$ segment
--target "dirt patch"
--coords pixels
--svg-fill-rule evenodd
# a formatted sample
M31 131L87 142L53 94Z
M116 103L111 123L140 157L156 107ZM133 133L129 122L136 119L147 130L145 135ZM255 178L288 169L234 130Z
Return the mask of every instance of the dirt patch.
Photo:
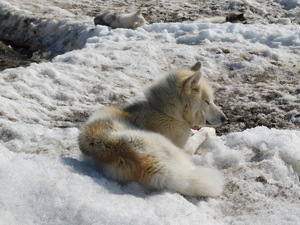
M23 66L25 67L29 65L33 62L40 62L40 60L34 58L34 52L32 52L22 47L15 46L9 42L1 41L0 42L0 71L4 70L8 68L14 68L18 67Z
M285 66L274 69L267 69L262 73L258 74L249 72L239 80L240 82L236 84L231 84L219 79L218 83L222 83L224 87L231 85L233 90L225 92L225 88L218 88L215 92L216 103L220 106L229 119L229 122L217 128L217 133L220 135L226 134L231 132L242 131L249 128L253 128L259 126L265 126L269 128L284 129L299 129L298 119L300 104L300 98L298 91L300 74L297 68ZM232 71L227 72L233 76Z

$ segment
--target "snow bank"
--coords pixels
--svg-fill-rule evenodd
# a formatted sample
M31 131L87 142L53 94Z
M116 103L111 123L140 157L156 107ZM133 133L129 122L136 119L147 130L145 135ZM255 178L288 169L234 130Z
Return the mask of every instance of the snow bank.
M89 37L93 36L93 31L89 25L85 23L74 22L68 19L54 20L35 18L24 15L18 10L14 8L6 2L0 1L0 38L13 43L18 46L26 47L32 51L38 51L49 52L51 57L76 49L82 48Z
M70 158L48 157L40 155L31 155L19 153L18 154L2 149L0 153L1 188L0 201L6 203L1 208L1 224L108 224L159 224L172 223L175 219L178 223L182 224L188 221L194 224L201 222L210 224L214 219L197 209L197 207L184 199L181 195L164 191L155 193L146 193L145 190L138 185L133 183L122 186L106 179L102 175L98 173L88 164Z
M231 193L229 198L236 206L226 205L237 210L232 215L234 220L233 224L252 224L256 222L260 224L297 224L299 220L299 207L298 209L300 190L299 183L299 159L300 151L299 147L300 135L300 131L267 129L266 127L259 127L239 133L234 133L230 134L225 137L225 147L242 152L245 160L242 166L237 170L233 170L231 174L227 174L229 182L227 191ZM259 207L260 211L256 212ZM244 209L237 209L240 207Z
M261 161L275 156L280 158L297 173L298 176L300 176L300 149L296 146L300 146L300 132L291 131L287 130L282 131L278 130L270 130L265 127L255 128L255 133L251 130L247 130L242 133L242 135L233 133L227 136L227 144L230 148L234 148L237 146L241 147L243 145L253 149L257 153L251 160L257 161ZM273 175L274 177L279 176L275 172ZM289 176L286 173L285 176ZM282 176L281 179L285 179Z
M297 224L300 218L300 210L297 206L300 195L299 180L295 175L294 167L281 156L288 155L299 156L299 150L300 132L272 130L262 127L228 135L223 140L219 136L208 140L205 147L212 150L203 156L195 156L195 162L210 155L214 160L206 160L206 165L211 163L223 168L228 184L221 198L204 200L190 197L186 198L176 193L165 191L150 192L136 183L121 185L107 179L97 172L90 164L71 158L11 152L1 144L0 159L1 184L0 201L2 205L0 212L1 216L1 224L143 224L222 224L226 223L237 224L242 221L250 225L254 220L261 224L269 224L271 221L276 224ZM250 162L245 160L247 154L256 148L264 155ZM55 139L37 143L41 147L55 141ZM238 162L227 164L236 156L240 157ZM233 184L240 188L231 194L231 188ZM235 209L234 204L241 205L243 200L244 208ZM276 151L281 154L265 154L271 151ZM232 165L238 165L236 171L232 171ZM295 159L292 164L298 166L300 165ZM267 212L272 212L272 216L266 217ZM257 181L258 173L262 180ZM259 166L258 161L264 162ZM60 134L56 133L58 139ZM223 153L219 150L223 148ZM240 195L237 199L236 195Z
M263 25L257 24L253 25L233 24L229 23L223 24L213 24L209 23L197 24L174 24L156 24L143 28L149 32L156 32L158 33L165 32L175 38L177 43L191 45L197 45L205 41L216 42L226 42L235 43L237 42L245 44L249 44L258 43L263 44L272 48L277 48L281 46L294 46L298 51L300 47L300 31L299 26L285 26L278 30L278 25Z
M13 123L5 121L0 127L0 140L3 146L9 150L13 152L21 153L22 152L40 154L56 155L58 154L66 156L72 155L74 157L79 155L78 149L76 141L78 134L78 129L72 127L63 129L59 128L48 128L42 125L38 124ZM39 144L43 142L43 145Z

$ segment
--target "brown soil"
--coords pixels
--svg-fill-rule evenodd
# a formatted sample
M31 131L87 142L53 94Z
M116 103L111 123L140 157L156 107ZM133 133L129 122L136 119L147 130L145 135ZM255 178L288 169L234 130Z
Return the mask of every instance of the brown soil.
M39 60L38 59L34 59L34 54L28 50L21 47L19 47L15 46L8 42L2 41L0 41L0 71L2 71L8 68L14 68L18 67L23 66L25 67L29 65L33 62L39 62Z

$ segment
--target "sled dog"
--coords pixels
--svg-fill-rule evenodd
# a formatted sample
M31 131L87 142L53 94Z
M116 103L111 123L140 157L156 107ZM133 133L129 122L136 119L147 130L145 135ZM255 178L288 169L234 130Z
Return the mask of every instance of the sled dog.
M95 26L98 25L102 25L109 26L113 28L129 28L133 29L142 26L148 22L144 19L144 18L141 12L141 10L136 11L136 12L128 14L108 13L101 14L94 18L94 22Z
M195 196L208 196L215 197L222 193L224 183L222 174L215 169L199 167L193 164L190 155L182 149L190 136L192 126L209 126L221 124L226 118L222 111L214 104L212 90L202 76L200 70L201 64L198 62L189 69L174 71L151 87L145 94L146 100L132 104L124 108L112 106L104 106L94 113L82 127L78 141L82 153L92 158L96 166L109 178L122 182L136 181L149 188L160 189L164 188L178 192L184 195Z

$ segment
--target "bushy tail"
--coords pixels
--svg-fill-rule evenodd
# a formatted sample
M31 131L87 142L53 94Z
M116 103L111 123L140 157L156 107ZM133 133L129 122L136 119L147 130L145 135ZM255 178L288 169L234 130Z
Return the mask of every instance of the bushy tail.
M224 181L223 175L218 171L214 169L208 168L198 167L194 168L191 162L186 162L186 165L179 165L173 164L165 165L163 169L153 177L152 181L152 185L158 188L166 188L180 193L184 195L195 196L206 196L215 197L221 195L222 191L223 191Z

